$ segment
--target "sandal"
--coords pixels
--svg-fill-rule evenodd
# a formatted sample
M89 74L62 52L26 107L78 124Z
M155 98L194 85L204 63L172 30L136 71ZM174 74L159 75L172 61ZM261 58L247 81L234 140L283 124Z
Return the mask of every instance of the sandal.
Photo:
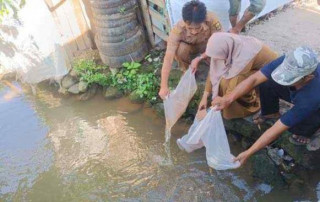
M273 117L267 117L270 116L272 115L267 115L266 116L261 114L261 113L258 114L253 117L253 122L258 125L259 125L268 121L269 123L270 121L273 125L280 117L280 114L275 115L277 116L273 115L271 116L275 116Z
M307 138L303 136L293 135L289 137L289 141L293 144L299 146L304 145L308 145L310 142L311 141L310 138Z
M307 150L310 151L318 151L316 150L320 149L320 141L319 137L318 137L314 139L308 144L307 145Z
M320 131L318 131L313 137L310 142L311 143L307 144L307 149L310 151L315 151L319 149L320 149Z

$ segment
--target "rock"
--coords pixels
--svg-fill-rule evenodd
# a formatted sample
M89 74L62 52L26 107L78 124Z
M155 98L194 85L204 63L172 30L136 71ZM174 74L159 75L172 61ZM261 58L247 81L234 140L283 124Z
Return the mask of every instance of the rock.
M80 95L79 95L78 99L82 101L86 101L94 97L96 94L98 90L98 85L93 85L87 90L88 91L84 93Z
M293 161L293 158L292 157L288 155L284 155L283 158L285 161Z
M74 69L74 67L69 73L70 76L74 77L78 77L79 75L78 74Z
M289 163L285 161L284 161L280 163L280 166L281 170L282 170L287 173L289 173L293 171L295 167L295 164L293 163Z
M79 91L82 92L82 93L87 91L88 87L88 83L84 82L85 81L80 81L79 84Z
M268 153L268 156L272 159L275 164L279 166L283 161L282 157L279 155L279 151L283 151L284 150L280 150L277 148L272 148L268 147L267 149Z
M154 111L155 110L158 115L164 117L164 107L163 103L158 103L154 105L153 106Z
M3 80L12 80L17 79L17 73L15 72L8 72L10 73L5 73L0 76L0 79Z
M238 142L242 141L242 135L238 133L232 132L233 133L229 132L228 135L228 136L232 138L230 139L234 142Z
M243 137L241 140L241 144L242 148L247 149L253 144L252 140L246 137Z
M78 82L78 80L76 78L69 75L68 75L66 76L62 79L62 80L61 84L63 88L68 89L72 86Z
M132 92L129 96L129 98L131 102L136 104L140 104L144 103L145 99L141 97L141 96L136 93L136 91Z
M57 80L52 78L50 79L49 80L49 84L50 86L55 88L58 89L60 88L61 79L60 82L57 78ZM42 82L46 82L48 81L44 81Z
M68 92L74 94L79 94L80 93L79 88L79 83L78 83L76 84L75 84L68 89Z
M284 156L284 150L283 149L279 149L277 153L279 157L283 158Z
M236 119L228 120L224 119L224 122L225 128L231 132L238 133L246 137L253 139L257 139L261 134L261 132L258 127L254 124L244 119Z
M108 87L104 92L104 94L103 92L105 98L110 99L115 99L119 98L123 96L123 93L116 88L114 87Z
M62 87L60 87L58 91L60 93L64 95L68 95L69 94L67 89L66 89Z
M298 178L295 178L290 184L289 188L291 193L294 193L294 196L298 197L299 196L303 195L306 189L306 188L305 184L303 180Z
M251 174L252 176L260 179L266 183L270 184L273 186L281 186L285 185L284 181L277 167L273 162L268 156L266 151L265 149L261 151L252 156L250 160L252 168L251 169Z
M294 160L297 164L301 165L306 168L311 169L319 169L320 167L320 152L319 150L311 152L307 150L308 149L304 146L297 146L293 144L289 141L289 137L292 135L288 131L281 135L281 136L277 141L277 145L278 143L279 147L283 148L285 152L289 154Z
M283 149L285 153L291 156L294 160L296 164L301 165L305 168L312 169L320 169L320 150L309 152L305 146L297 146L293 144L289 141L289 137L293 134L287 131L282 134L279 139L276 140L274 146L278 147ZM261 124L261 130L254 124L247 120L243 119L234 119L232 120L224 120L224 124L227 131L234 133L238 133L244 136L254 140L259 138L261 134L271 126L270 124Z

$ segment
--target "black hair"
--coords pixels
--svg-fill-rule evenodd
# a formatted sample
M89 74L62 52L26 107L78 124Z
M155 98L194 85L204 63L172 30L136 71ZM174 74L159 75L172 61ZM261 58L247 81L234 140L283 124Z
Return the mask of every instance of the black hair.
M194 23L198 24L204 22L206 18L207 10L205 4L201 2L198 0L193 0L189 2L188 2L183 6L182 13L183 20L188 23Z

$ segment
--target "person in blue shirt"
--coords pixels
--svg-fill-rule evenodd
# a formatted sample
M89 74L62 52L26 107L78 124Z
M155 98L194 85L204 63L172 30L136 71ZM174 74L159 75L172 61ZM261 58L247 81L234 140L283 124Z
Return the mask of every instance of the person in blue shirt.
M281 135L284 131L288 130L293 134L290 138L290 141L295 144L304 145L310 143L310 136L320 128L320 67L317 56L313 50L307 47L300 47L289 53L278 58L265 66L259 71L249 77L241 83L229 94L222 97L217 97L212 101L212 105L217 107L217 110L221 110L227 107L234 101L252 89L259 85L261 105L261 114L255 122L270 118L280 117L280 119L270 128L247 150L239 154L235 159L242 164L254 153L265 147ZM292 108L284 114L280 116L279 109L279 98L288 101L294 104Z

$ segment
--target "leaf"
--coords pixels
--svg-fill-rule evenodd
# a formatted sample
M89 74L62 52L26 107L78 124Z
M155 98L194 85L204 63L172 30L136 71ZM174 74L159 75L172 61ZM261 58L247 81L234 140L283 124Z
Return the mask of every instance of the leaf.
M142 66L141 65L140 63L134 63L133 66L134 69L137 69Z
M151 57L151 54L148 54L145 58L146 60Z
M130 63L126 62L124 64L123 62L123 67L127 67L126 68L130 67Z

